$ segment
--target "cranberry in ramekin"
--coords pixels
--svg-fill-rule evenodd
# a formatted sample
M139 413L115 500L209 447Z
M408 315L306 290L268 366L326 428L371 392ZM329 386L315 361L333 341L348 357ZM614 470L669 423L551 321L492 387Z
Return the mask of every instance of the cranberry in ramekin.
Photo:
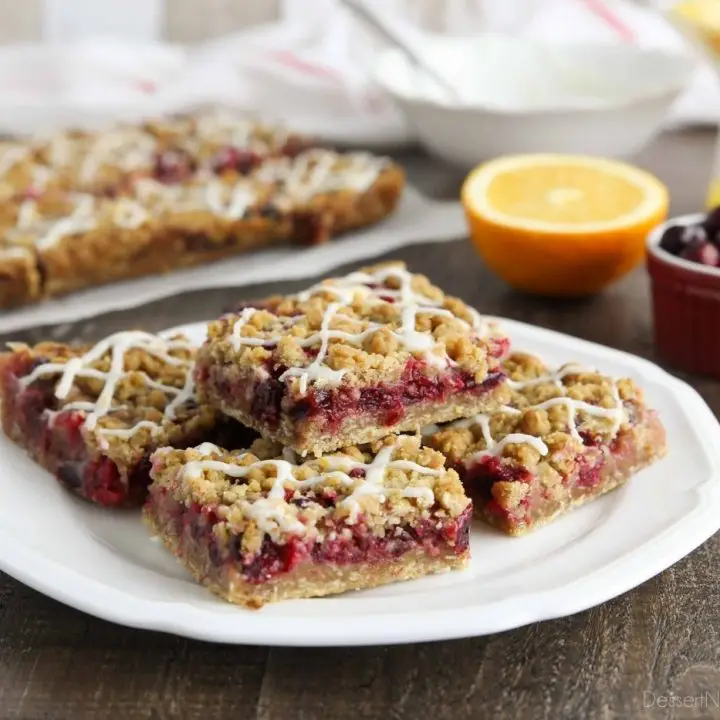
M672 253L660 245L661 241L668 231L679 226L688 228L700 226L708 217L704 214L694 214L674 218L654 229L648 236L648 269L652 284L655 344L663 359L680 369L720 378L720 267L702 263ZM667 237L664 246L671 247Z

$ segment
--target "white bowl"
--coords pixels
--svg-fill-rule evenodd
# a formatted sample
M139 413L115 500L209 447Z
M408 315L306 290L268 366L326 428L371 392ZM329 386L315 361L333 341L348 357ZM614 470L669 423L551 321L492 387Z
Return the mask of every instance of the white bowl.
M466 168L498 155L533 152L580 153L622 158L638 152L658 131L670 107L689 80L695 64L685 56L659 50L643 50L627 45L546 45L525 39L484 33L472 38L448 38L428 37L424 53L429 62L460 91L462 100L456 100L431 79L416 70L399 50L382 52L375 68L375 80L395 99L422 143L435 155Z

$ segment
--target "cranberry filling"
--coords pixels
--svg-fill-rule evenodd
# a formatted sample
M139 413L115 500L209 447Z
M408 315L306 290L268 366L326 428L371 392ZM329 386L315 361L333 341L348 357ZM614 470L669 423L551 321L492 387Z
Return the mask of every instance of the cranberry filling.
M601 471L604 464L601 456L594 462L586 457L582 457L578 458L578 463L579 467L577 477L574 483L576 487L590 489L595 488L602 480Z
M265 582L278 575L293 570L308 554L307 545L297 538L291 538L285 545L279 545L266 538L263 543L260 552L245 561L238 553L238 544L234 545L237 556L242 565L242 575L246 581L259 584Z
M310 147L308 143L303 137L292 135L290 135L281 150L281 155L292 158L296 156Z
M49 361L42 358L31 361L28 357L17 356L5 367L2 380L5 389L3 411L4 417L18 428L23 443L40 464L54 474L65 487L81 496L104 506L137 505L145 498L150 481L150 448L142 459L124 472L107 456L90 457L82 432L84 416L76 411L56 411L57 403L54 393L55 380L41 377L26 388L21 388L18 378L28 375L34 368ZM218 422L212 433L200 433L183 439L189 445L209 438L230 448L246 447L256 435L233 420Z
M144 490L149 482L149 466L142 462L132 470L131 475L138 483L137 487L125 483L116 464L109 457L101 456L91 460L81 431L84 419L80 413L72 411L62 412L54 416L48 415L46 411L52 412L52 406L47 402L37 403L38 392L31 387L17 396L18 407L20 411L19 420L22 426L33 428L34 433L25 435L32 444L29 449L68 489L104 506L114 506L126 504L130 498L128 494Z
M291 571L301 563L309 560L314 563L342 565L379 563L397 558L418 547L432 556L450 550L459 555L468 550L472 507L468 507L459 517L449 520L427 519L415 526L399 527L384 537L375 536L363 521L350 525L342 524L323 528L325 538L320 544L296 535L283 544L277 544L266 536L258 553L248 555L241 552L241 536L234 536L227 547L219 546L212 529L218 517L212 509L204 508L196 503L188 508L172 500L163 492L153 492L148 500L151 505L155 503L163 510L170 508L169 514L181 531L184 527L192 540L206 545L209 558L218 567L226 565L238 568L244 580L250 583L260 584L280 575Z
M332 232L332 219L329 215L314 211L298 211L292 214L292 238L294 242L304 245L317 245L322 244L330 240Z
M157 153L155 158L154 175L157 180L164 183L179 183L185 180L194 173L197 168L196 162L189 153L181 149L177 148Z
M537 477L524 466L516 465L494 456L487 456L467 466L459 462L456 467L466 491L471 498L488 513L499 517L512 526L532 522L531 510L534 500L552 499L545 489L538 486ZM564 485L589 491L598 486L602 480L602 471L605 465L606 455L601 452L590 455L578 455L575 459L577 466L577 472L562 479ZM522 499L516 508L510 510L499 504L492 494L492 486L498 481L513 482L523 482L534 487L534 491ZM614 444L605 446L616 458L619 454ZM599 439L593 436L592 449L601 447Z
M386 426L396 425L404 417L408 406L423 402L444 402L457 393L482 394L499 385L503 377L502 373L493 373L482 383L477 383L469 373L452 369L440 375L428 376L425 371L426 364L412 357L406 365L399 382L392 384L381 383L375 386L361 388L341 386L333 389L323 389L312 392L294 404L290 412L293 420L320 419L329 431L337 431L348 417L364 414L381 417L381 422Z
M276 428L278 424L285 387L278 379L271 377L255 385L251 405L251 414L260 422L267 425L272 428Z
M480 503L486 503L493 502L492 487L495 482L503 481L532 483L533 475L524 467L503 463L499 457L488 456L466 468L460 463L457 469L467 492L472 491L472 496Z
M127 498L127 487L122 481L119 471L115 463L107 457L102 456L86 464L83 473L82 482L84 493L87 498L104 506L114 506L120 504Z
M243 150L233 146L226 146L218 151L211 161L211 168L214 173L219 174L230 171L235 171L243 175L250 173L253 168L259 165L262 161L262 157L256 153L248 150Z

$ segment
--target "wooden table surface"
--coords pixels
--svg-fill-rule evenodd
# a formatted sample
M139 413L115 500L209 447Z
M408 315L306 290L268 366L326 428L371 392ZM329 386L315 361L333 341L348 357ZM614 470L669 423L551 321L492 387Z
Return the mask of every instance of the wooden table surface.
M720 707L713 705L720 692L720 587L714 565L720 562L720 534L672 568L612 602L574 616L483 638L403 646L350 649L278 649L220 646L116 626L72 610L0 574L0 718L71 720L93 719L228 718L269 720L382 718L422 720L428 718L595 719L720 718ZM648 280L642 268L597 298L570 302L540 300L512 292L485 270L466 239L454 243L409 248L392 254L485 313L501 315L561 331L653 359ZM95 339L128 326L153 330L214 316L238 299L307 285L303 282L197 292L58 328L16 333L13 339L35 341L50 334L57 339ZM713 135L695 131L662 136L638 159L671 187L673 213L696 211L702 203L712 152ZM401 157L416 185L438 196L455 197L461 177L416 153ZM716 413L720 414L720 383L687 376Z

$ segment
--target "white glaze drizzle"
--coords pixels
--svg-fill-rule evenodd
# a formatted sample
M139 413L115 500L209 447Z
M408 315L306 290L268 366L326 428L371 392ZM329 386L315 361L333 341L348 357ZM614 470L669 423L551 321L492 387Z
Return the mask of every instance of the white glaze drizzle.
M299 391L304 394L307 390L308 379L325 381L331 384L339 384L346 370L334 370L323 363L328 351L330 339L334 337L342 337L347 341L357 341L359 337L368 334L367 330L359 334L351 334L344 332L330 329L330 321L341 305L332 302L325 310L319 332L299 341L300 346L310 346L319 339L320 347L314 360L305 368L291 367L278 378L282 381L289 377L300 377Z
M617 386L617 380L610 378L611 384L610 391L615 404L614 408L605 408L567 397L561 397L553 398L533 407L532 409L546 409L554 405L566 405L568 412L568 425L572 436L576 439L581 440L576 424L576 415L578 411L613 420L611 431L613 436L617 433L625 416L623 405ZM562 391L567 392L562 379L570 375L580 375L585 374L598 375L597 370L575 363L569 363L562 366L552 373L538 378L522 381L507 380L508 384L512 389L517 390L548 383L552 383Z
M129 439L133 435L140 429L145 428L149 430L152 436L159 432L160 426L151 421L144 420L137 423L133 426L129 428L104 428L98 431L103 437L117 437L125 439Z
M0 247L0 256L11 259L32 258L33 256L29 249L20 245L15 246L5 247Z
M53 170L45 165L33 164L30 171L31 177L31 185L33 190L38 193L46 189L47 186L53 176Z
M17 236L22 236L33 234L33 244L41 250L50 248L62 238L66 236L94 229L97 225L95 209L95 197L88 195L76 195L74 199L74 205L69 215L57 220L45 220L39 215L36 200L25 200L19 207L15 227L5 234L5 238L11 241Z
M26 199L19 205L16 223L16 228L23 229L30 227L38 221L37 206L36 200Z
M52 223L46 234L36 239L34 244L40 249L45 249L53 245L64 236L87 231L94 229L97 223L95 216L95 198L90 195L80 196L70 215Z
M54 167L59 166L59 167L66 166L71 161L72 155L72 142L66 133L59 133L47 139L47 151L49 164Z
M370 187L388 163L387 159L364 153L350 153L339 155L331 151L320 149L313 149L304 152L293 158L270 158L254 174L260 181L281 184L280 194L293 201L306 202L314 195L341 190L351 190L357 192L364 192Z
M256 124L227 110L219 108L199 116L196 121L196 128L195 133L198 139L202 141L231 146L241 149L253 147L254 132Z
M520 409L509 406L502 407L496 412L519 415L528 410L546 410L552 406L566 405L568 429L573 438L583 442L577 426L577 412L613 420L610 430L611 436L615 437L625 416L625 411L618 391L617 382L614 378L611 382L611 393L616 407L606 408L565 396L551 398L541 403ZM466 429L476 425L480 427L486 450L479 451L467 458L465 462L471 462L481 457L490 455L499 456L507 444L529 444L541 455L547 455L549 451L548 446L538 437L523 433L510 433L497 442L493 439L490 427L491 415L481 413L472 417L449 423L443 427L435 425L423 428L422 435L433 434L443 429ZM507 380L508 385L515 390L551 383L565 393L567 389L561 380L568 375L585 374L598 375L597 371L577 364L568 364L547 375L523 381Z
M83 194L73 195L74 204L69 214L59 219L46 220L38 211L37 201L30 199L23 201L19 208L15 227L6 233L6 239L12 241L18 236L26 236L32 234L32 242L39 250L47 250L64 238L76 234L90 231L98 227L101 204L95 196ZM112 202L110 220L115 226L125 229L136 229L151 218L148 211L138 202L128 198L121 198Z
M177 408L194 396L194 386L192 372L193 361L168 354L174 350L189 350L193 347L183 339L166 340L154 335L140 331L122 331L100 341L82 356L71 358L65 363L47 363L40 365L29 374L21 379L21 385L25 387L40 378L52 375L60 376L55 388L55 397L62 401L67 398L77 378L90 378L103 381L103 387L95 401L76 401L64 404L61 411L75 410L85 413L84 426L100 435L127 438L142 428L150 429L153 434L160 430L163 424L144 420L129 428L96 428L98 420L109 413L122 408L114 403L116 390L119 382L133 373L140 377L148 388L159 390L172 398L164 408L163 419L174 420ZM155 381L143 372L125 370L125 353L134 349L145 351L163 362L186 370L184 385L180 388ZM107 372L96 369L91 365L110 353L110 366Z
M213 176L203 180L201 185L177 186L168 185L146 178L136 181L135 192L140 202L154 207L159 211L174 214L185 212L208 212L231 221L242 219L257 199L256 193L246 180L242 180L231 186Z
M314 296L329 294L335 297L338 302L330 302L325 309L319 330L304 338L295 338L299 347L308 347L319 344L318 354L308 366L289 367L278 379L298 378L297 390L302 394L306 393L309 382L321 381L333 385L339 384L346 371L332 369L325 363L331 339L339 339L351 344L358 344L380 329L389 327L385 324L351 317L340 312L341 307L350 305L358 295L367 303L391 303L401 313L400 328L389 331L405 349L412 353L421 353L429 364L442 369L452 364L451 359L443 352L430 331L417 331L416 326L418 314L427 314L454 318L470 327L476 333L488 333L490 328L475 310L471 315L470 324L441 307L439 303L412 289L412 274L402 267L390 266L371 273L355 272L341 278L335 278L331 284L319 283L294 296L302 303ZM245 308L237 319L227 340L237 352L243 346L276 346L285 334L262 338L242 335L242 330L257 311L252 308ZM356 333L331 328L331 322L335 317L363 323L367 327ZM386 288L383 284L391 278L396 279L401 286L397 289Z
M8 146L0 152L0 177L4 176L14 167L28 157L30 151L29 148L21 145Z
M562 366L555 371L547 375L525 380L518 381L508 378L507 383L512 389L519 390L539 385L551 383L560 389L564 389L563 379L567 376L575 374L597 374L597 370L575 363L569 363Z
M123 198L117 201L113 209L113 213L112 217L114 224L120 227L130 229L135 229L150 219L146 209L134 201L126 198Z
M299 466L292 461L290 452L282 458L257 461L248 465L238 465L211 459L194 460L187 463L181 471L181 478L188 480L201 478L206 471L217 471L238 479L246 477L254 470L266 467L274 467L275 477L272 486L265 496L252 501L241 500L241 510L247 518L253 520L261 531L270 533L277 528L284 532L304 533L306 528L291 511L291 506L285 499L285 488L293 491L311 489L333 477L352 491L336 505L348 511L347 524L357 523L361 510L361 498L371 496L381 503L385 503L387 490L385 485L386 471L395 469L437 477L446 472L441 469L429 468L407 460L391 460L398 443L382 448L370 463L365 463L343 454L325 456L322 461L327 470L301 480L295 479L294 472ZM430 506L434 501L434 491L428 486L408 486L400 491L401 497L420 499ZM220 450L208 442L194 449L204 455L214 454ZM353 477L348 474L356 469L362 469L365 477Z
M370 186L387 161L368 154L358 153L341 155L325 150L313 150L293 158L269 159L256 173L257 180L281 184L272 201L279 208L289 207L294 202L306 202L315 194L345 189L361 192ZM110 220L121 228L135 229L150 218L150 208L170 213L195 212L209 212L230 221L242 219L257 199L257 194L251 183L244 179L231 186L214 177L207 177L200 185L184 186L166 185L149 178L139 179L135 185L137 202L127 199L118 201ZM157 143L150 135L119 131L100 135L95 141L80 140L89 144L78 172L82 182L91 182L103 165L112 164L129 171L141 167L151 161ZM98 226L96 197L78 194L70 214L59 219L45 220L38 215L35 200L29 200L22 203L16 226L5 235L10 241L17 230L33 229L42 232L33 242L39 250L48 249L67 236L92 230ZM72 162L74 141L60 134L49 142L49 158L51 166L64 166ZM231 144L247 144L252 125L236 119L228 122L227 129L240 133ZM33 169L33 188L43 190L52 175L52 169L36 165ZM206 118L197 122L216 122Z
M257 197L248 184L239 182L228 190L228 186L216 180L207 182L205 194L205 200L210 210L218 216L231 220L242 219Z
M89 183L96 179L98 173L103 166L112 165L126 171L137 169L151 164L157 144L154 138L147 134L139 132L118 130L113 132L102 133L90 141L88 148L82 148L82 159L78 174L79 180L84 183Z

